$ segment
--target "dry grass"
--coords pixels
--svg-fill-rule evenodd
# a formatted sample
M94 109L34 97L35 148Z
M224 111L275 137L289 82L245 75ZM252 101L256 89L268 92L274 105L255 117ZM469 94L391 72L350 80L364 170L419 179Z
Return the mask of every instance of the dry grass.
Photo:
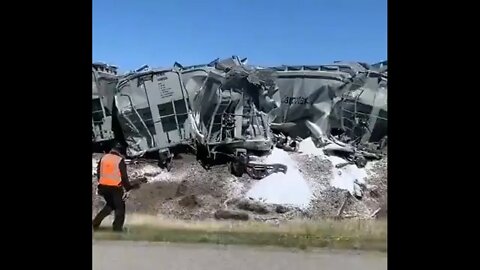
M268 245L303 248L316 247L375 250L386 251L387 224L386 220L332 220L310 221L293 221L276 226L260 222L250 221L244 222L220 221L189 221L171 220L158 217L139 215L130 216L127 223L128 233L120 234L113 233L107 230L94 233L94 239L125 240L160 241L175 242L196 242L226 244Z

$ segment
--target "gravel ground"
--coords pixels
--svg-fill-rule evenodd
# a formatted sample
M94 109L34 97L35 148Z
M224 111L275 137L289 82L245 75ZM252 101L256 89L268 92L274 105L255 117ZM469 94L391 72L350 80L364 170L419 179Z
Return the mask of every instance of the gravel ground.
M326 217L335 217L347 197L349 197L343 211L342 217L349 218L370 218L373 212L381 207L378 216L386 216L387 186L387 158L369 163L366 168L368 177L366 183L368 188L361 200L356 199L343 190L330 186L329 182L332 177L332 163L323 157L296 153L290 153L293 159L297 162L299 169L313 192L313 198L308 208L303 210L289 206L282 206L267 204L254 200L243 200L243 205L239 203L256 180L249 179L248 175L238 178L230 174L226 165L213 166L208 172L197 162L194 156L187 154L173 160L172 170L168 172L157 167L155 162L144 160L138 160L128 163L128 173L132 179L143 176L149 181L139 189L131 192L130 196L127 202L127 212L165 216L170 218L185 219L209 219L214 217L215 210L224 209L236 210L242 208L250 214L251 219L262 220L270 222L278 222L298 217L315 219ZM96 195L96 164L101 155L94 154L92 158L92 216L103 206L103 199ZM255 204L261 204L267 211L248 209Z

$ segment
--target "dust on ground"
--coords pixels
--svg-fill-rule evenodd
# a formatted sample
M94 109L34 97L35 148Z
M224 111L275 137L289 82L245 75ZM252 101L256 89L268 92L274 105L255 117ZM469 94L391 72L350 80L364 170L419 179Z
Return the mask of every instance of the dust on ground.
M231 174L226 165L215 166L207 171L197 162L195 156L188 154L184 154L172 161L172 168L170 172L160 169L154 161L140 160L127 164L127 169L130 179L143 176L147 178L148 183L142 185L140 189L131 191L127 203L127 212L131 212L154 215L160 215L168 217L183 219L203 219L212 218L215 210L224 207L226 199L243 196L249 188L251 180L247 177L236 177ZM96 174L94 169L92 179L93 215L104 205L102 198L96 194ZM92 163L96 165L101 155L93 154Z
M159 168L155 161L140 159L128 162L127 167L130 178L147 177L148 183L142 185L140 189L132 191L127 201L127 213L137 213L177 219L198 220L214 219L216 211L223 209L246 212L251 219L277 223L282 221L299 218L318 219L327 217L362 218L385 217L387 208L387 158L377 161L369 162L365 169L367 176L365 180L366 189L361 199L351 196L348 191L331 186L331 182L333 171L333 164L325 157L308 153L288 152L292 159L297 163L298 169L312 191L311 203L306 207L302 208L290 205L272 204L257 198L248 198L246 194L257 180L250 179L246 174L241 177L235 177L229 171L227 165L214 166L208 171L202 167L193 155L183 154L172 161L172 169L168 172ZM96 164L102 155L94 154L92 158L92 216L104 205L103 199L96 194Z

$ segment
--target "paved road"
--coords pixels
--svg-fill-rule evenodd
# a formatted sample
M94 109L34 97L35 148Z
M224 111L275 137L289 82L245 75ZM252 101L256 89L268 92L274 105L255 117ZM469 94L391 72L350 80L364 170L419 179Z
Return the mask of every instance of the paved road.
M331 270L387 270L387 260L386 253L368 253L348 251L303 251L275 248L206 245L200 244L181 244L105 241L95 241L93 245L93 270L130 270L134 269L143 270L159 270L163 269L174 270L240 270L244 269L251 270L259 269L264 270L278 270L282 269L305 270L316 269Z

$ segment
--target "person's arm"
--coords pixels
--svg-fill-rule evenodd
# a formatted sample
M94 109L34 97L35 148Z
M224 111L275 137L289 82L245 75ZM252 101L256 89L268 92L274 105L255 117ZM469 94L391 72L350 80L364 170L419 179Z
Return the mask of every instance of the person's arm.
M132 189L137 188L137 185L131 185L131 184L128 177L126 165L126 164L123 158L119 165L119 169L121 174L122 182L122 186L126 189L124 190L129 191Z

